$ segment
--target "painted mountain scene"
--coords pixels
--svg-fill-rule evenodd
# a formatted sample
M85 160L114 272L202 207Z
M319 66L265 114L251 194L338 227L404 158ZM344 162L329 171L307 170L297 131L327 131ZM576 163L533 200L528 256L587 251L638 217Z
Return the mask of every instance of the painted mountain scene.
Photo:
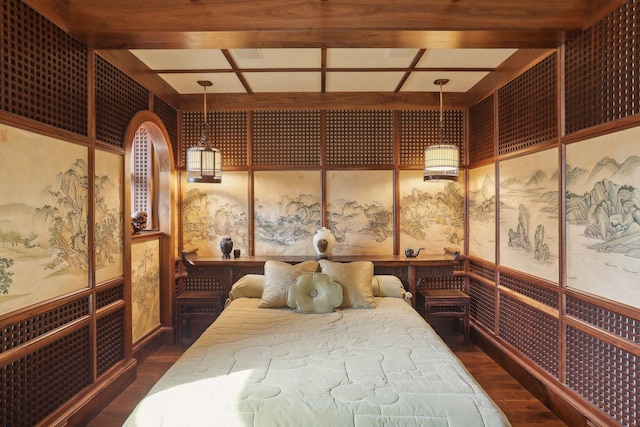
M88 187L87 148L82 146L6 126L0 124L0 178L3 183L0 187L0 313L5 313L80 289L88 287L89 252L88 247Z
M640 133L636 128L567 146L566 195L567 261L567 285L594 294L640 308L640 231L640 151L637 147Z
M469 254L495 263L495 251L496 247L495 242L496 201L495 188L495 165L489 164L469 171L469 187L468 194L469 216Z
M501 264L557 283L559 279L558 236L558 188L557 149L553 149L500 162L500 196L500 256Z
M422 171L402 171L401 175L400 224L401 247L403 251L407 248L417 249L425 247L426 253L437 254L443 253L445 247L464 248L464 210L463 181L454 182L448 181L424 181Z

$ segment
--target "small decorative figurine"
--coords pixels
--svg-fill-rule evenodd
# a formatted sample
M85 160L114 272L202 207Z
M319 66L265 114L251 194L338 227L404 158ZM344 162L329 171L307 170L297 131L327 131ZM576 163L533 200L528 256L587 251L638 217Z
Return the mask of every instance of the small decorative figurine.
M411 248L406 248L405 251L405 256L411 258L416 257L419 255L420 251L426 249L424 248L419 248L417 252L414 253L414 250Z
M132 234L138 234L140 231L145 229L147 224L147 213L144 211L137 211L132 214L131 217Z
M233 246L233 242L231 238L229 237L224 237L220 242L220 248L222 252L222 258L226 258L226 259L230 258L230 253L232 252Z

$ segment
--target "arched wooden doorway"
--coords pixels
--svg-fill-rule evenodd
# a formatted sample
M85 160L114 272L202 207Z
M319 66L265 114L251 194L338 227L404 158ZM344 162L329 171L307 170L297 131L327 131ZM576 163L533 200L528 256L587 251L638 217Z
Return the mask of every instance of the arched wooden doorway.
M174 262L176 255L175 233L173 229L176 223L176 183L173 153L169 135L161 119L154 113L150 111L141 111L134 116L129 124L125 135L124 184L125 218L128 223L132 213L131 200L131 182L132 144L139 129L143 128L152 143L156 158L155 193L157 198L154 204L157 217L157 227L159 243L160 321L159 327L141 341L135 343L134 353L151 341L158 339L162 342L173 342L172 320L173 316L172 301L175 278ZM128 286L128 301L131 302L131 285L132 281L131 252L132 238L130 233L125 233L125 276ZM127 318L131 319L131 306ZM130 229L127 223L126 231ZM131 331L131 320L129 322Z

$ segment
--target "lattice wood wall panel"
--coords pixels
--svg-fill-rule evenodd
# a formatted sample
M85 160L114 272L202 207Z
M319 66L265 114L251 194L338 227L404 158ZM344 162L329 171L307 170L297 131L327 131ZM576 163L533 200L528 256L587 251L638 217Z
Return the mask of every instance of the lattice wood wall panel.
M319 111L270 111L266 112L253 112L253 135L252 139L253 165L319 166L321 163L320 159L321 129L321 119Z
M400 152L400 166L424 166L424 149L429 145L438 143L440 124L440 111L428 111L399 111ZM447 142L458 147L460 155L460 164L463 164L464 154L464 112L457 110L445 111L443 112L444 122L444 136Z
M494 95L491 95L479 103L469 108L469 165L486 160L492 159L495 155L495 143L494 138L495 124Z
M35 338L62 326L74 320L90 315L90 306L88 298L82 298L56 308L13 322L8 323L0 329L0 340L2 344L0 348L0 353L27 342Z
M501 273L500 278L500 285L515 291L521 294L554 308L558 309L558 303L559 289L551 289L532 283L526 281L504 273Z
M479 281L469 278L470 313L470 317L476 322L482 325L491 331L495 333L495 321L496 301L495 286L489 286Z
M98 287L96 294L96 307L99 309L108 306L108 305L121 300L124 300L124 283L120 283L113 286L104 286Z
M65 33L55 25L18 0L3 0L0 21L0 86L0 109L82 135L87 135L87 50L85 46Z
M394 164L393 131L393 116L391 111L348 111L338 110L327 112L326 139L326 159L328 165L343 166L377 166Z
M631 0L604 19L585 32L567 43L565 53L566 64L565 69L566 80L565 87L566 134L640 113L640 30L640 1Z
M566 302L566 314L580 320L588 323L607 332L614 334L633 343L640 343L640 319L624 315L612 310L600 307L573 297L567 297Z
M552 54L498 90L498 155L506 154L558 138L557 95L557 56Z
M490 268L476 263L470 262L469 265L469 272L477 275L485 279L494 283L495 285L496 279L496 274L495 269Z
M149 109L149 92L142 86L112 65L102 57L96 55L96 139L114 146L123 147L126 130L132 118L137 112Z
M180 160L178 142L178 111L156 96L154 96L154 111L162 121L165 126L170 139L171 149L174 159L174 166L177 167L180 165Z
M96 323L97 339L97 371L98 377L106 372L113 366L124 359L125 347L125 312L124 308L110 313L104 316L99 316Z
M55 341L9 363L0 367L0 377L3 385L0 389L0 426L34 426L90 384L92 380L90 333L88 326L64 336Z
M569 326L566 333L567 362L566 367L566 382L568 386L611 417L621 425L628 426L637 426L640 419L640 358L610 343L605 342L585 332Z
M554 376L558 377L558 344L559 324L558 319L549 316L524 303L510 297L504 294L500 294L499 331L499 336L539 366Z
M211 128L211 132L214 137L214 146L221 150L223 159L223 167L248 166L247 125L247 112L207 111L207 120ZM186 164L186 150L191 147L198 145L203 129L203 112L186 111L182 113L182 120L183 124L182 133L182 147L181 160L183 165Z

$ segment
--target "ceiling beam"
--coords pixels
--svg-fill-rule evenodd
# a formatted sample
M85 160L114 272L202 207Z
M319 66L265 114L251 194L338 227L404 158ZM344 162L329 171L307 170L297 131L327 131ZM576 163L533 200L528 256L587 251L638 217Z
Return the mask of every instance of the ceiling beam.
M407 0L392 2L385 0L259 0L249 1L227 0L61 0L24 0L29 4L74 36L95 49L173 48L322 47L358 47L469 48L491 47L544 48L557 47L569 37L585 28L585 23L593 23L626 0L467 0L461 1L429 0Z

